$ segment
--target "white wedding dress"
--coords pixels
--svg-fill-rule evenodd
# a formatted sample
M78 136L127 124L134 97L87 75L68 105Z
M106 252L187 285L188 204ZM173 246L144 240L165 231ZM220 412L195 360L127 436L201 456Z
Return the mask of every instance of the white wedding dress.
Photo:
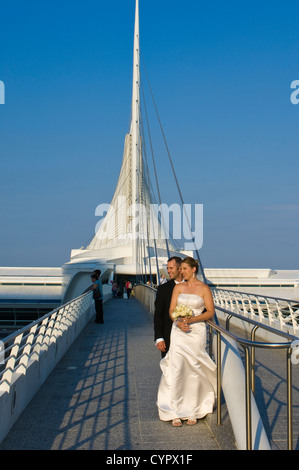
M216 366L206 351L206 322L200 322L190 324L191 331L187 332L182 331L173 321L171 335L170 348L166 356L161 360L160 365L162 371L162 375L159 386L157 401L159 416L162 421L168 421L177 418L185 419L194 418L200 419L208 414L213 412L216 396L217 385L216 370ZM178 299L178 305L183 304L191 307L194 315L201 315L205 307L203 298L197 295L191 294L179 294Z

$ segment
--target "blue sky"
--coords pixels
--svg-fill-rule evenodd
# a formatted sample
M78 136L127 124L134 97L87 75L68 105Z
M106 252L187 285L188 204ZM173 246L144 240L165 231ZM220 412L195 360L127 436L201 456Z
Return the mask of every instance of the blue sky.
M141 51L154 92L167 141L179 180L185 203L204 204L204 241L200 254L204 267L299 269L298 240L299 218L298 182L299 152L299 106L291 103L291 82L299 79L298 50L298 22L299 6L297 1L260 2L217 1L140 0ZM5 83L5 104L0 106L0 266L59 266L69 260L71 249L81 247L93 236L96 223L95 209L98 204L111 202L120 169L125 135L129 127L131 100L134 11L135 0L100 1L54 0L50 2L16 0L12 2L1 2L0 31L0 79ZM178 202L178 197L167 156L158 142L157 151L162 199L167 203Z

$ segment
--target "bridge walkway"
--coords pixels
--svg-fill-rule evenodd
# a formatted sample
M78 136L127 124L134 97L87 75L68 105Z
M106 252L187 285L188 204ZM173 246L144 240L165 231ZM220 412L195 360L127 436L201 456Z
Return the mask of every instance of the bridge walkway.
M154 346L152 317L137 299L113 299L104 304L104 324L89 323L68 351L20 417L0 446L0 450L156 450L228 450L235 449L235 441L226 409L223 407L223 425L216 426L216 411L193 426L184 425L180 428L175 428L169 423L159 421L156 405L156 395L161 374L159 366L160 354Z

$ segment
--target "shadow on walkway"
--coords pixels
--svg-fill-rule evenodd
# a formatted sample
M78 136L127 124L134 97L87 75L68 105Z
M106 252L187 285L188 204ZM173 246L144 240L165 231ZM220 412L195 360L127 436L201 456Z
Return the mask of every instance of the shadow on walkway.
M154 348L152 319L143 306L135 299L117 299L108 301L104 306L104 325L89 323L41 388L0 446L0 450L23 450L27 449L44 450L82 449L89 450L194 450L207 449L211 450L234 449L234 439L229 420L225 412L222 426L217 428L215 413L192 427L173 428L171 424L159 421L156 405L156 396L161 373L159 367L160 353Z

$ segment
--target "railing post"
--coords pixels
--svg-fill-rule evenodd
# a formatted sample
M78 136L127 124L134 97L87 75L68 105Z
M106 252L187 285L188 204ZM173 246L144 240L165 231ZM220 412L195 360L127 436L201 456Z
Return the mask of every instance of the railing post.
M217 425L221 425L221 334L218 330L217 333Z
M229 330L229 323L230 319L234 316L232 314L230 315L228 315L226 320L226 324L225 324L226 326L225 327L228 332Z
M250 352L249 348L243 345L243 347L245 351L245 359L246 369L245 373L246 401L246 444L247 450L252 450L252 422L251 415L252 417L251 410L251 383L250 358Z
M255 350L254 346L251 350L251 388L254 395L255 393ZM256 330L260 327L257 325L255 326L254 326L251 332L251 341L254 342L255 340L255 336Z
M288 348L287 351L287 415L288 437L288 450L292 450L293 448L293 439L292 406L292 366L291 362L292 348Z
M209 325L209 354L211 358L212 356L212 344L213 338L212 340L213 332L212 327L213 326Z

